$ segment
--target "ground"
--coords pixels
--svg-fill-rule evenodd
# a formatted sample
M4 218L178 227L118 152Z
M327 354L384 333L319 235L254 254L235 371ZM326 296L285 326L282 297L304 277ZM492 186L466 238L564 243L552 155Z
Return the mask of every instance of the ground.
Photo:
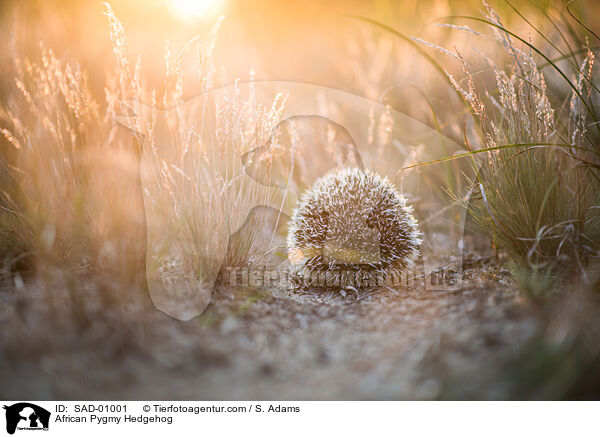
M356 295L321 297L271 289L238 288L234 290L221 287L214 291L212 303L201 317L182 323L155 310L143 290L126 294L121 290L110 290L111 285L76 285L76 289L88 289L85 303L57 308L40 298L45 292L43 283L19 284L21 289L0 293L3 331L0 370L3 375L2 398L69 399L374 399L438 399L453 398L500 399L512 396L511 387L503 384L504 372L522 345L531 339L540 323L529 302L512 282L508 273L492 261L471 269L472 277L458 292L381 291Z

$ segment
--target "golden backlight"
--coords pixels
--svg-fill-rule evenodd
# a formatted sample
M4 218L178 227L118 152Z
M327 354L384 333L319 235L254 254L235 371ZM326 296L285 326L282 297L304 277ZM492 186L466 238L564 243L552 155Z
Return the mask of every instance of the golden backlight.
M170 0L171 6L177 13L183 17L187 17L191 18L200 17L204 16L219 0Z

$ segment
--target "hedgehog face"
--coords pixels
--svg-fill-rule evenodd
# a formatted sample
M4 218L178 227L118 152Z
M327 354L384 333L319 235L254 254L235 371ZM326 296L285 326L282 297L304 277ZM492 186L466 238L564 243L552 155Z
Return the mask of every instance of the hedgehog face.
M345 169L320 179L313 187L305 193L298 208L293 215L289 229L288 246L291 261L296 272L300 274L323 272L334 278L340 277L346 271L387 274L391 271L400 271L411 267L418 254L421 236L414 218L404 199L389 181L372 172L355 169Z

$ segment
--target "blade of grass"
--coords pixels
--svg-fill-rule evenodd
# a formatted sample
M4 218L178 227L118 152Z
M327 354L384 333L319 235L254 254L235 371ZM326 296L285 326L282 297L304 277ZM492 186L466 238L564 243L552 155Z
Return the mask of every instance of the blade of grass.
M600 41L600 37L592 30L587 26L579 19L574 15L570 9L571 4L576 0L571 0L567 2L566 7L568 14L581 26L585 29L598 40Z
M449 161L482 153L490 152L490 151L507 149L521 147L530 147L534 146L551 148L556 147L561 147L563 148L580 150L590 152L600 156L600 152L595 150L567 144L553 143L515 143L492 147L488 147L476 150L438 159L422 163L416 164L402 168L398 172L413 168Z
M551 60L555 63L560 61L572 55L568 54L570 55L566 55L554 58ZM573 55L584 53L585 53L589 50L587 48L583 48L572 52ZM547 62L538 66L538 70L540 70L544 69L552 64ZM596 46L594 47L590 47L591 52L592 51L596 51L600 50L600 46Z
M569 50L569 55L573 58L573 62L576 64L578 63L577 59L575 55L581 51L573 51L568 39L566 37L560 28L556 23L554 19L551 18L545 9L535 2L532 2L538 9L546 18L550 22L562 39Z
M454 90L454 88L443 67L416 42L406 35L399 31L385 24L373 19L357 15L350 14L347 16L375 26L390 33L406 42L412 47L432 65L435 69ZM469 104L458 90L455 90L457 95L467 108L471 111Z
M544 40L562 56L564 56L573 67L577 69L576 63L570 61L567 56L547 37L516 8L512 4L509 0L504 0L516 14L520 17L533 29L540 35L543 40Z
M524 39L512 32L502 26L485 19L469 16L446 16L448 17L443 17L439 20L452 19L463 19L477 21L499 29L518 40L533 50L548 62L559 74L567 83L579 98L594 121L598 121L598 118L593 107L591 107L578 89L562 70L547 56L536 47ZM586 80L596 91L600 93L600 91L590 79L584 76ZM597 129L600 133L600 128Z

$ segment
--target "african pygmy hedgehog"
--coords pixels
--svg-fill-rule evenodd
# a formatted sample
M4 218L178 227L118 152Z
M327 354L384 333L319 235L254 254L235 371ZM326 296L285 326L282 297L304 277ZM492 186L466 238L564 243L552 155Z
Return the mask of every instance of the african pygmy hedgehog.
M411 207L388 179L368 170L364 171L356 168L346 168L322 177L304 194L290 221L287 241L288 255L292 265L295 284L301 287L352 288L369 288L378 285L390 274L401 274L412 267L419 254L421 235Z

